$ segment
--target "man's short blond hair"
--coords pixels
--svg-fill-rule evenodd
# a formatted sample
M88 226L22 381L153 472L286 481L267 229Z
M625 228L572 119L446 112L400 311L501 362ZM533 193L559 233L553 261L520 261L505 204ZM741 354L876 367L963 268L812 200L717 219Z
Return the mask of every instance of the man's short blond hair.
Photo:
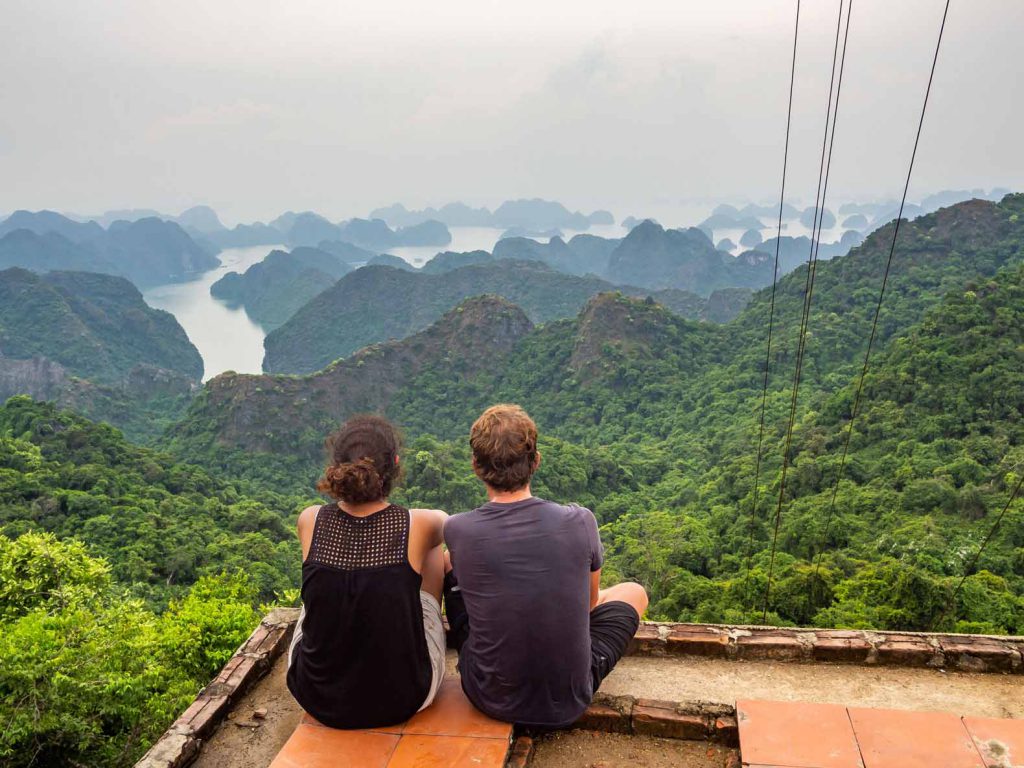
M514 491L526 486L537 467L537 426L523 408L514 404L497 404L486 409L472 426L470 436L476 474L488 485L497 490Z

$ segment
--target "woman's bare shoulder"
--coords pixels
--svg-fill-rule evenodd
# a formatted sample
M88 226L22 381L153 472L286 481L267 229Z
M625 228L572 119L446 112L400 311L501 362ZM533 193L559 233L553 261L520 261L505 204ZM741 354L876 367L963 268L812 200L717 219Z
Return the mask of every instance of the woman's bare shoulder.
M297 527L300 533L312 529L318 512L322 505L311 505L302 510L299 515L297 521Z

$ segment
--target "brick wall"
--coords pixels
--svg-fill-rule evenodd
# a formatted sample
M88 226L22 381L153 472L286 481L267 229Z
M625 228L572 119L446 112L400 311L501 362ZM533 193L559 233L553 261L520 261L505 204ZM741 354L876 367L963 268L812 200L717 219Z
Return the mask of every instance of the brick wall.
M656 656L691 655L743 660L760 659L789 662L836 662L869 665L884 665L944 668L972 672L1005 672L1024 673L1024 638L964 635L882 632L859 630L812 630L765 627L645 623L641 626L633 642L631 653Z

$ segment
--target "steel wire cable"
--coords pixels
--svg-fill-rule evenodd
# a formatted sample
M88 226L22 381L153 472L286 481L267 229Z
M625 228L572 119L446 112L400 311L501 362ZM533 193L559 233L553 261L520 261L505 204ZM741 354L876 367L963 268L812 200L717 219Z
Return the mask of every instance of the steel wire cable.
M820 575L821 561L835 510L838 491L847 460L855 420L859 412L865 380L868 372L871 354L877 335L877 327L886 291L898 236L931 90L951 0L946 1L913 147L898 214L895 222L882 282L873 318L872 325L845 437L840 464L833 487L821 545L815 560L815 568L811 586Z
M839 43L841 35L843 15L842 0L839 0L829 95L819 168L818 186L815 199L815 211L811 231L811 242L806 274L804 296L790 404L790 409L783 454L783 460L774 523L768 575L762 613L762 622L766 622L772 584L786 483L796 417L799 389L801 379L815 278L818 249L830 168L847 47L850 17L852 10L852 0L848 2L846 31L843 37L842 57L839 61ZM837 59L839 63L839 76L837 81L836 74ZM835 112L831 109L835 97Z

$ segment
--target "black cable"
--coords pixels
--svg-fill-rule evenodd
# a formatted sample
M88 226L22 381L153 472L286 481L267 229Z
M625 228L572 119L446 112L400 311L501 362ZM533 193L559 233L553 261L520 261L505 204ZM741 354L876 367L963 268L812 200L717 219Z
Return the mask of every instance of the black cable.
M767 582L761 621L766 622L771 590L784 495L797 408L799 386L801 377L816 269L817 248L816 243L820 238L820 227L824 209L823 189L827 191L827 179L830 166L835 127L841 89L841 80L844 67L849 26L849 11L847 15L847 25L838 84L836 78L836 65L839 55L839 43L842 26L842 0L839 0L836 32L829 95L815 203L815 213L811 230L811 244L808 262L802 315L798 338L798 344L790 406L790 412L783 455L783 462L775 518ZM832 107L833 94L836 100L836 110L833 116ZM852 0L848 1L852 11Z
M954 606L957 598L966 580L977 564L983 551L991 540L1013 502L1019 494L1024 483L1024 474L1023 472L1016 486L979 549L970 563L964 570L964 574L957 585L949 602L936 620L932 622L930 629L936 627L947 614L950 608Z
M872 326L845 439L841 460L834 484L821 547L816 558L814 576L816 580L820 572L821 560L834 514L839 485L845 468L855 420L858 414L865 380L869 367L870 358L877 333L877 327L884 298L912 173L934 76L949 8L950 0L946 0L945 6L925 95L899 210L896 220L880 291L873 319Z
M813 265L816 269L820 247L824 213L826 209L826 203L832 155L834 147L834 141L845 62L848 38L852 14L852 0L848 0L846 26L844 31L843 48L840 58L840 65L839 74L836 85L836 98L831 130L828 145L828 156L825 168L824 182L821 195L821 210L816 233L812 230ZM805 322L809 324L809 316L812 297L808 296L805 312L807 316ZM811 284L811 291L813 292L814 279L812 275Z
M749 537L746 562L746 574L744 582L744 596L748 593L754 542L755 518L758 503L759 483L762 455L767 394L769 378L778 274L788 157L791 121L800 12L800 0L796 1L796 19L794 29L790 84L789 90L779 211L770 308L760 419L756 464L749 528Z

